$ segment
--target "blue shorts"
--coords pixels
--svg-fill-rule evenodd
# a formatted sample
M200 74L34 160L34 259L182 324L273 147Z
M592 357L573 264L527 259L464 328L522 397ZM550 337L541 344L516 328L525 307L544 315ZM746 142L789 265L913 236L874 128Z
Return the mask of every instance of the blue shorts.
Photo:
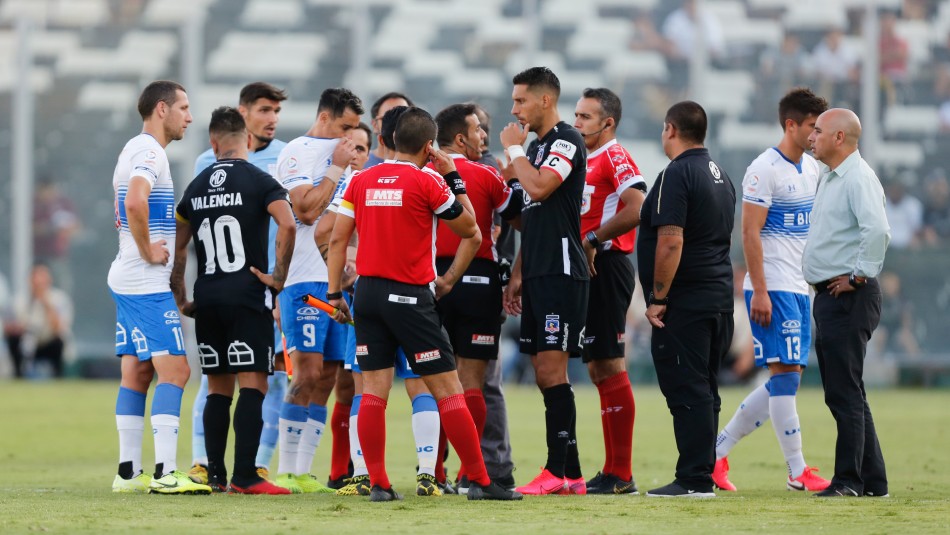
M281 315L281 329L286 339L286 349L288 354L297 351L322 354L325 361L344 361L346 337L344 326L335 321L326 313L304 304L302 299L307 293L322 299L327 291L328 283L314 282L304 282L285 287L278 297Z
M184 340L178 308L171 292L137 295L122 295L109 291L116 304L117 315L116 332L116 356L136 355L140 361L146 361L156 356L177 355L185 355Z
M356 337L355 328L350 325L346 325L347 334L346 349L346 358L344 368L355 373L361 373L356 355ZM412 379L421 377L411 371L405 354L402 348L398 348L395 361L395 376L404 379Z
M283 353L283 343L282 339L281 326L275 320L274 325L274 353L275 355Z
M770 326L766 328L754 322L750 322L754 343L756 366L765 367L772 363L807 366L811 341L810 304L810 296L791 292L768 291L772 306L772 314ZM746 290L744 295L748 311L751 307L752 291Z

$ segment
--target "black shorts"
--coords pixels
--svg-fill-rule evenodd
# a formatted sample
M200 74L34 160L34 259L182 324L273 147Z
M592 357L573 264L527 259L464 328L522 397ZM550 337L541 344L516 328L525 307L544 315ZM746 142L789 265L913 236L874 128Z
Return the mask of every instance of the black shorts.
M543 351L566 351L577 357L582 352L587 311L589 284L588 280L576 280L569 276L553 275L533 278L524 281L522 289L522 305L523 309L520 336L520 351L525 354L535 355Z
M497 263L484 259L476 258L450 292L438 301L438 308L445 328L456 355L466 358L484 360L497 360L501 327L502 291ZM452 263L453 258L437 258L436 264L438 273L443 274Z
M415 374L423 376L456 370L453 349L441 324L433 292L428 286L411 285L376 277L361 277L356 289L354 300L354 316L356 336L356 356L360 369L365 372L395 367L396 348L403 347L410 367Z
M605 251L597 254L595 258L595 268L598 274L592 277L590 283L590 296L588 305L583 357L585 363L595 360L604 360L625 357L625 336L626 316L631 302L635 284L635 274L632 264L625 254L619 251Z
M229 373L256 372L273 373L274 358L273 345L274 340L273 327L274 323L272 314L270 310L259 311L240 306L227 306L220 305L198 308L195 314L195 327L199 353L199 362L203 373L209 375Z

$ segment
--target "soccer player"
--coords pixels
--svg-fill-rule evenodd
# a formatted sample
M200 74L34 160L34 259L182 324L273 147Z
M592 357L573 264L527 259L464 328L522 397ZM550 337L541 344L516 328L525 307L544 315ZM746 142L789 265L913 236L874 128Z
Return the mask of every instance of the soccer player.
M289 192L297 226L293 260L284 289L279 296L282 328L295 373L280 411L278 476L274 483L296 492L333 492L310 474L312 460L326 426L328 397L335 383L338 367L344 358L345 329L319 310L304 305L301 298L308 294L320 296L326 292L327 277L326 266L315 244L315 227L337 188L337 184L356 155L353 142L344 136L350 130L358 128L363 108L360 99L346 88L333 88L323 91L319 101L316 120L306 134L293 140L281 151L278 162L278 179Z
M586 484L582 475L577 449L574 394L567 375L568 357L582 352L587 310L589 273L580 236L580 214L587 164L583 137L570 125L560 120L557 107L561 87L557 76L547 67L533 67L513 76L512 113L519 121L506 125L500 136L510 162L510 172L520 180L525 193L522 217L522 246L505 295L508 312L523 312L521 326L521 352L530 355L545 406L547 460L541 474L517 490L526 494L586 493ZM526 154L522 147L530 130L538 135Z
M257 473L255 462L263 425L262 410L269 375L273 370L273 336L272 293L264 284L269 282L278 293L282 289L293 250L295 227L287 193L272 176L247 161L251 138L241 113L236 108L222 107L213 111L209 127L211 144L218 161L200 173L187 188L176 209L177 235L171 286L181 313L194 318L202 373L208 377L208 394L203 414L209 483L215 490L224 491L228 485L224 459L230 423L235 378L241 390L234 413L235 453L230 491L245 494L291 494L290 490L274 485ZM196 240L199 270L194 289L194 301L187 301L184 278L189 242ZM276 260L272 275L262 276L268 257L267 221L273 218L278 224L275 246Z
M634 269L628 257L633 251L640 211L646 190L646 185L635 162L627 151L616 139L617 126L621 120L622 106L618 96L607 88L586 88L576 106L574 127L582 134L588 153L586 182L581 210L581 230L591 276L583 356L593 383L598 389L606 455L603 469L587 483L587 492L593 494L634 494L638 492L631 468L632 440L635 416L635 402L625 363L625 345L624 340L627 312L632 299L635 282Z
M251 136L251 145L247 160L271 176L276 176L276 163L280 152L287 143L275 138L282 102L288 97L283 90L264 82L253 82L243 87L240 93L238 109L245 121L246 127ZM267 478L269 468L277 442L279 409L287 387L287 376L284 365L283 350L279 325L274 321L274 373L269 379L263 406L264 426L255 463L261 476ZM208 377L202 374L201 385L194 401L192 437L193 465L188 474L195 482L208 483L203 420L204 407L208 393ZM273 273L275 262L274 244L277 231L277 224L271 219L268 240L269 261L267 273ZM196 158L194 177L216 161L213 149L209 149Z
M802 451L802 436L796 405L796 396L803 368L808 365L811 331L809 290L802 271L802 259L820 172L818 162L807 153L809 136L815 128L816 120L828 107L826 100L803 88L797 88L786 94L779 103L779 117L784 133L780 142L762 153L748 166L743 182L742 238L747 270L743 286L753 334L756 366L768 367L770 378L747 396L718 436L713 481L718 488L729 491L738 490L729 479L728 455L737 442L770 419L786 462L788 473L786 485L789 490L821 491L828 487L829 481L815 474L818 469L807 466Z
M413 371L421 375L435 399L448 437L461 458L472 484L468 496L470 500L491 499L506 500L521 499L521 494L503 489L488 478L471 415L466 406L451 348L441 326L435 304L437 290L453 286L473 258L482 240L461 179L448 155L432 149L437 126L429 114L418 108L410 108L399 118L394 136L397 153L395 162L381 164L354 176L344 195L331 236L328 270L331 278L326 300L339 309L334 316L340 323L352 319L341 291L346 247L355 228L363 240L357 258L357 271L361 278L355 295L357 354L363 372L364 390L359 413L358 430L372 485L370 501L391 501L401 498L391 487L385 468L385 410L393 379L394 355L398 346L404 349ZM464 239L459 249L457 269L437 278L434 269L434 215ZM438 173L422 168L430 157L437 160ZM453 192L439 173L447 175L452 184ZM462 196L467 208L455 196Z
M115 197L115 222L119 235L119 252L109 270L108 284L117 309L116 338L116 355L121 358L121 380L116 405L116 422L119 438L119 467L112 487L114 492L148 492L164 494L206 494L212 492L209 486L195 483L177 468L176 458L181 398L191 370L186 359L179 313L169 286L169 276L174 263L169 257L169 240L174 240L174 189L165 148L172 141L182 139L192 118L186 93L180 84L170 81L154 81L145 88L138 99L138 111L143 120L143 131L126 144L118 158L113 178ZM158 378L152 403L151 421L155 447L155 469L153 478L143 472L141 458L147 390L156 373Z
M391 139L391 136L384 136L382 126L382 119L390 109L399 106L409 107L414 105L411 99L407 96L398 92L390 92L385 94L375 101L370 110L372 117L372 124L373 130L377 139L377 146L370 155L369 159L363 168L370 168L388 159L392 158L394 151L391 143L384 142L385 139Z
M492 234L493 216L499 212L505 221L519 218L523 202L520 185L515 190L509 187L495 168L477 163L486 133L481 129L474 104L457 104L445 108L436 115L439 148L452 158L468 193L483 240L473 260L454 287L447 289L437 289L441 294L439 310L457 359L458 372L469 411L472 415L481 442L487 416L487 405L482 392L488 363L497 359L501 325L499 318L502 312L502 289L496 252ZM439 274L458 269L459 259L456 255L461 240L446 224L437 226L436 267ZM463 475L459 483L459 493L467 493L468 481Z

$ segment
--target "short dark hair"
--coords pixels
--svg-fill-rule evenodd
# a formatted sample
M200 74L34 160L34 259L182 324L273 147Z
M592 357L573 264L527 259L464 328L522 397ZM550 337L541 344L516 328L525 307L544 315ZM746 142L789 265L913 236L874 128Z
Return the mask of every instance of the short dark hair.
M675 126L678 132L679 137L686 141L701 144L704 142L707 129L707 116L705 110L696 102L687 100L679 102L670 107L666 114L664 122Z
M370 126L363 122L359 122L358 129L364 131L367 135L368 140L368 144L367 149L370 150L372 149L374 137L375 137L373 132Z
M174 105L177 100L177 90L185 91L184 87L177 82L165 80L154 81L147 85L140 95L137 105L138 112L143 120L145 120L152 115L159 102L164 102L170 106Z
M321 95L318 105L318 114L324 111L328 111L334 119L341 116L345 113L346 109L350 109L359 116L365 112L360 98L347 88L327 88Z
M409 107L402 113L397 122L394 137L396 150L403 153L412 154L420 152L429 141L434 141L437 129L436 123L428 112L421 108L415 107Z
M245 106L249 106L255 103L258 99L263 98L274 101L281 102L287 99L287 95L285 91L271 84L264 82L253 82L243 87L240 93L239 104Z
M409 106L414 106L413 101L405 94L398 92L388 92L377 99L371 107L371 120L375 120L384 102L391 99L402 99L406 101Z
M383 145L390 150L396 150L394 135L398 121L402 114L411 108L407 106L396 106L387 111L383 116L381 120L380 133Z
M603 118L612 117L615 122L615 127L620 122L622 115L622 104L620 99L612 90L605 88L584 88L582 95L584 98L595 99L601 104Z
M442 110L436 115L435 120L437 127L437 140L440 147L447 147L453 143L457 134L465 134L468 127L466 119L470 116L476 113L477 107L473 104L453 104Z
M560 83L558 77L549 68L541 66L542 67L533 67L525 70L515 75L512 80L514 85L527 85L529 89L533 89L537 88L550 90L554 93L555 97L559 97L560 93Z
M786 129L786 122L789 118L799 125L809 116L814 115L816 117L828 109L828 101L822 97L815 95L809 88L803 87L799 87L791 90L780 100L779 107L779 118L783 131Z
M210 135L216 137L237 134L246 130L246 126L244 118L236 108L227 106L221 106L214 110L211 115L211 119L209 125L209 131Z

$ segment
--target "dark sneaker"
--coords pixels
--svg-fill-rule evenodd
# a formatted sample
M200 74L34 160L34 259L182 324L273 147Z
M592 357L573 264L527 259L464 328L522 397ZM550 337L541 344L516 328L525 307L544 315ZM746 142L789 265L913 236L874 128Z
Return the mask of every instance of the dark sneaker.
M514 490L516 486L515 480L512 474L508 473L507 475L491 479L493 481L503 488L510 490Z
M454 495L458 494L457 490L450 481L446 480L445 482L437 483L437 484L443 495Z
M207 485L211 487L212 491L216 493L221 493L228 492L228 483L226 475L221 475L209 474Z
M598 471L596 475L587 481L587 492L590 494L599 494L597 488L601 485L605 475L602 471Z
M467 494L468 500L500 500L505 501L522 500L523 496L520 492L509 490L504 488L493 481L488 486L483 486L473 482L469 485Z
M331 489L338 490L342 488L350 483L350 477L345 476L335 479L328 478L326 486Z
M688 489L675 482L662 487L651 490L646 493L646 497L679 498L715 498L716 496L711 487L707 490Z
M630 481L624 481L617 476L612 474L599 474L597 475L601 478L598 486L593 486L588 481L587 492L589 494L615 495L628 494L635 495L639 494L637 486L632 477Z
M856 497L859 495L856 491L845 485L836 483L833 483L825 489L812 495L818 497Z
M461 495L465 495L468 493L470 486L470 482L467 476L462 476L462 478L457 482L456 486L456 490L457 494Z
M394 491L392 487L385 489L377 485L373 485L370 492L370 502L382 502L403 500L402 496Z
M878 491L873 491L865 490L863 495L866 497L889 498L890 496L886 490L882 492Z

